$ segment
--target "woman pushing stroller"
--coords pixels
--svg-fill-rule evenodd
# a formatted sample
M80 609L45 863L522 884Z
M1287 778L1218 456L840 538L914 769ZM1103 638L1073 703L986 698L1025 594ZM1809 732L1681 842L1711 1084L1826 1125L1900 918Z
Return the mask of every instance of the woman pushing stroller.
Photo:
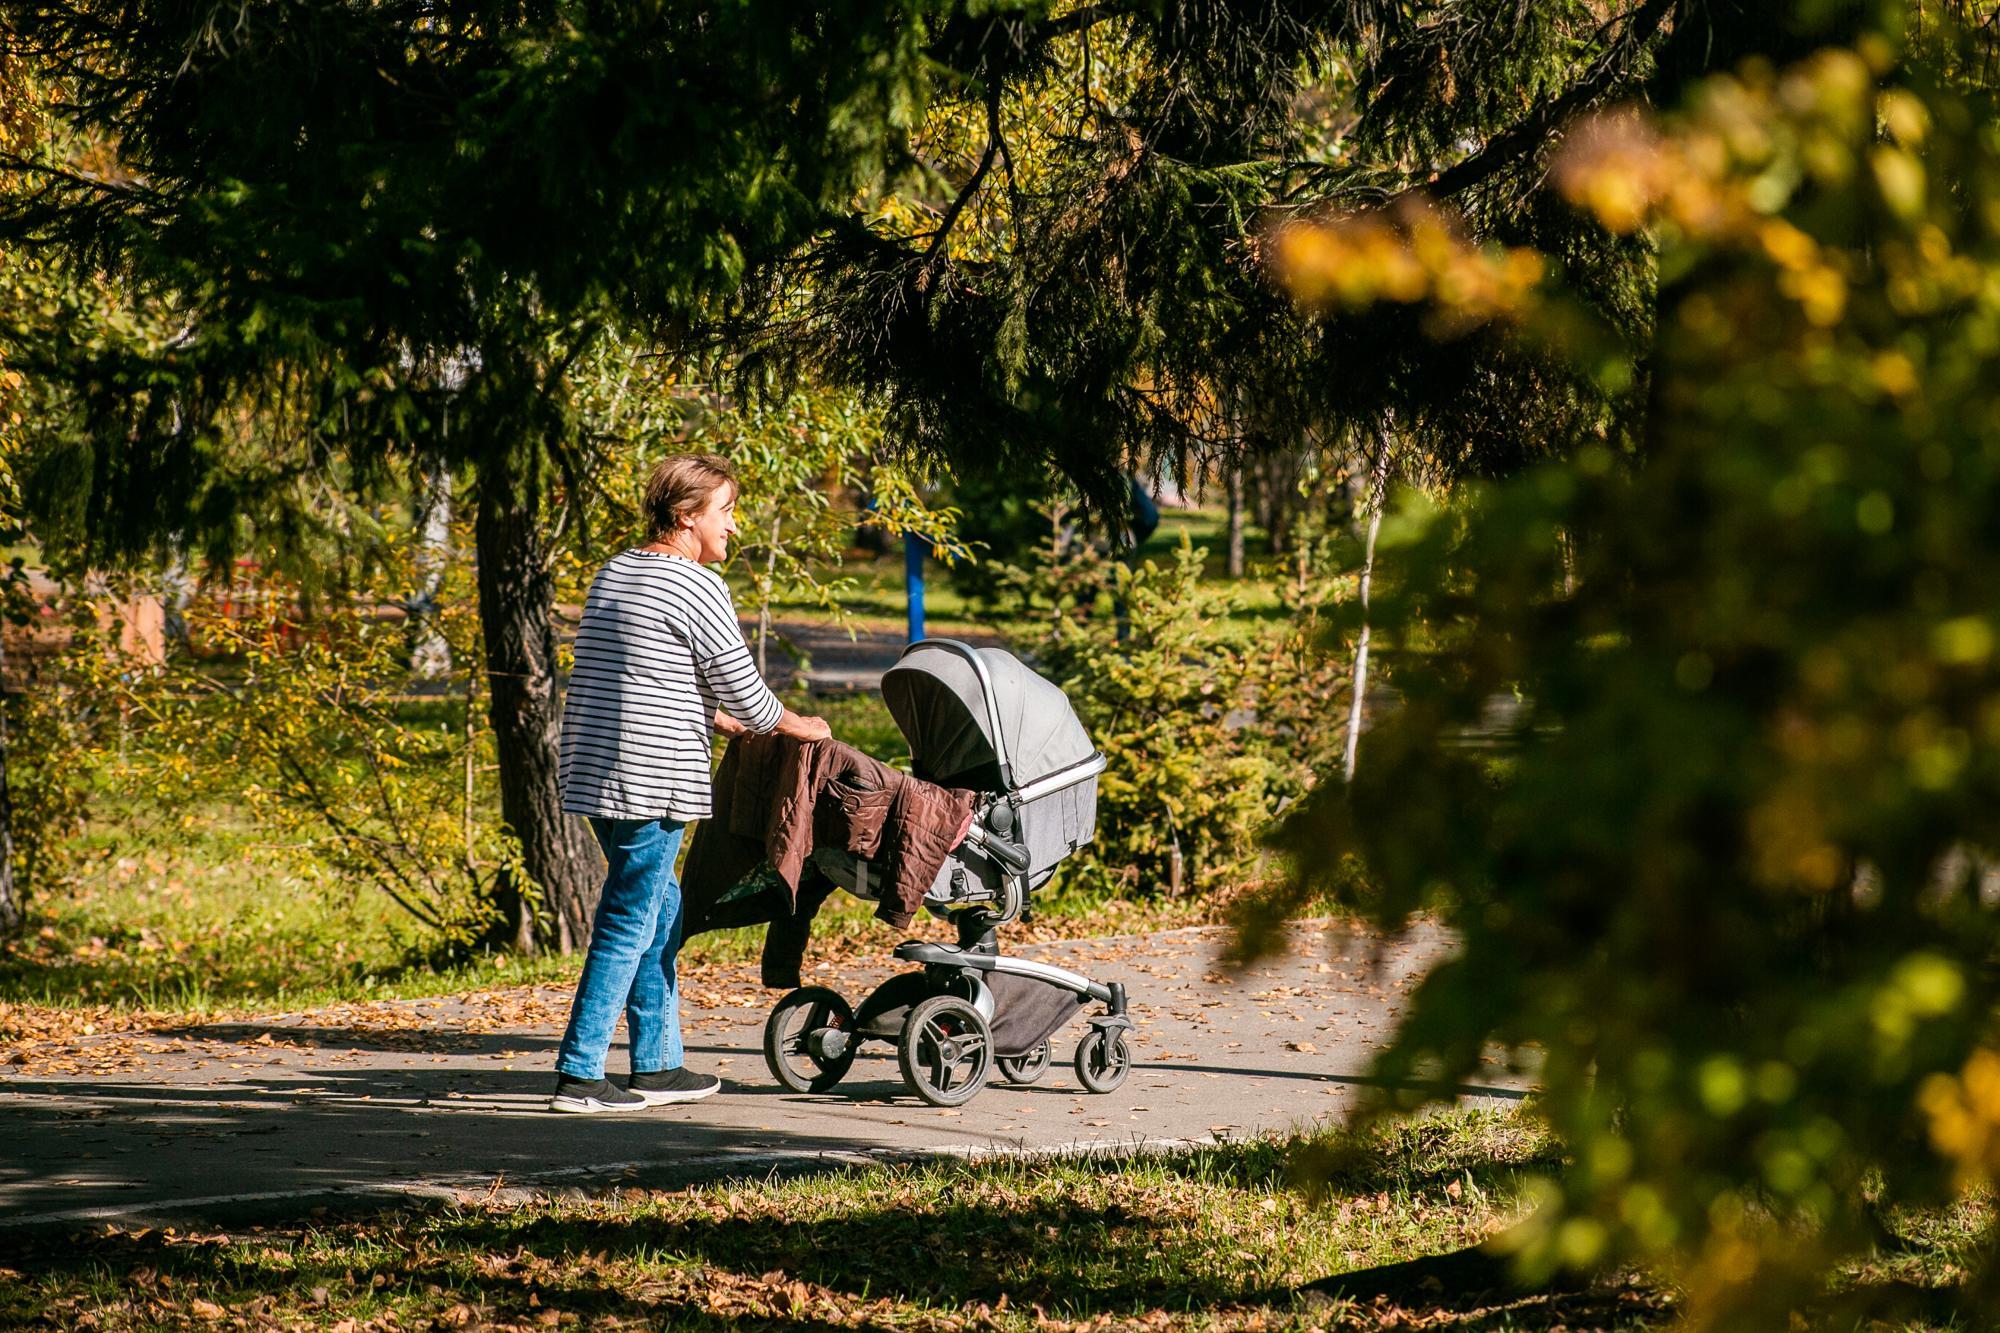
M619 1112L700 1099L719 1091L720 1079L684 1068L676 964L683 928L683 902L674 867L686 824L710 816L713 736L752 732L819 741L831 737L826 721L790 711L763 682L742 636L729 589L710 566L723 560L736 530L737 483L727 462L713 454L684 454L665 459L652 473L643 493L649 540L611 558L591 583L574 648L574 665L563 714L559 777L565 812L585 816L609 864L587 954L557 1059L557 1081L549 1109L575 1113ZM627 1018L631 1077L623 1088L605 1077L606 1056L621 1008Z

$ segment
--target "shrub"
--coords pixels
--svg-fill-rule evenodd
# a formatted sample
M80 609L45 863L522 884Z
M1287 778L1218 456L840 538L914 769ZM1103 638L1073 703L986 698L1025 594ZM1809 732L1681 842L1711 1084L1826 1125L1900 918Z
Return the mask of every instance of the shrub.
M955 532L977 558L956 560L947 565L947 577L954 590L967 600L989 608L1001 607L1024 590L1019 583L1008 577L1009 571L1048 540L1053 488L1045 478L1031 472L1024 475L970 474L957 477L951 485L951 502L959 516Z
M1127 566L1087 543L1073 542L1010 576L1044 629L1022 645L1038 668L1063 689L1110 764L1099 782L1097 839L1065 866L1063 885L1103 893L1214 892L1255 874L1261 858L1259 835L1275 813L1304 792L1327 744L1337 745L1345 686L1339 658L1322 646L1319 613L1337 585L1315 572L1293 619L1274 628L1258 629L1241 618L1242 593L1202 582L1202 559L1184 538L1170 563Z
M104 759L102 719L93 682L113 672L95 633L82 633L68 649L46 661L30 687L8 700L5 720L6 774L16 891L24 902L64 885L74 871L75 848L88 816L94 776Z
M289 590L227 601L211 596L198 599L187 612L191 650L156 670L124 673L98 682L98 693L129 717L133 735L113 764L117 780L170 815L183 816L202 796L248 807L295 851L300 872L341 892L379 891L394 901L412 924L412 952L440 961L468 953L492 918L492 892L501 874L520 876L517 843L497 819L491 734L484 725L483 677L475 664L466 675L464 692L421 696L410 693L408 625L389 610L407 599L365 594L327 603L308 621ZM451 588L432 618L461 668L483 661L473 603L464 588Z
M1370 1074L1384 1107L1453 1098L1499 1046L1534 1058L1543 1114L1572 1154L1514 1240L1528 1273L1656 1264L1680 1280L1690 1330L1884 1326L1921 1311L1927 1325L2000 1328L2000 1027L2000 914L1989 869L2000 856L2000 463L2000 156L1991 47L1965 48L1947 20L1906 50L1877 35L1779 71L1761 63L1705 84L1672 119L1611 118L1576 130L1558 172L1570 197L1605 225L1658 236L1662 281L1639 458L1629 464L1599 441L1429 512L1410 506L1383 531L1403 583L1384 619L1432 626L1437 650L1348 789L1321 788L1285 834L1300 860L1297 902L1343 850L1363 859L1368 881L1352 901L1390 931L1429 911L1457 937L1453 956L1424 977ZM1954 1250L1951 1286L1905 1288L1882 1272L1884 1249L1919 1249L1907 1211L1959 1203L1985 1232ZM1398 254L1403 288L1435 264L1434 324L1461 317L1490 251L1419 245ZM1508 688L1520 691L1504 771L1447 742ZM1523 335L1574 349L1574 308L1543 292L1509 316ZM1350 291L1368 286L1348 235L1319 257ZM1831 1303L1827 1277L1845 1270L1867 1286Z

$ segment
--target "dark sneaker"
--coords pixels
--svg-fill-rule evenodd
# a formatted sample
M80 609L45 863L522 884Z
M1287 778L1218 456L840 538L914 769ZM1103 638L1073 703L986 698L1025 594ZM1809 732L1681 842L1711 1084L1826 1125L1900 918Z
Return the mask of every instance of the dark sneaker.
M559 1074L556 1089L549 1106L550 1111L587 1114L626 1112L645 1109L651 1103L644 1097L622 1089L608 1079L586 1080Z
M721 1080L714 1076L696 1074L682 1067L669 1070L646 1073L634 1073L628 1081L629 1093L638 1095L649 1105L662 1105L700 1100L720 1091Z

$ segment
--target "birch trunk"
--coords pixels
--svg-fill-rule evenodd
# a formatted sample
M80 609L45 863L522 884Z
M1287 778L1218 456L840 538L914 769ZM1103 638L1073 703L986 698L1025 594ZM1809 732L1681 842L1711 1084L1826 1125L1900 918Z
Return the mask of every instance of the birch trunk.
M169 545L169 563L161 578L159 595L163 613L162 631L166 650L185 653L189 647L189 630L186 613L192 601L195 583L181 540L177 537Z
M1240 461L1232 461L1227 467L1226 477L1227 487L1226 572L1230 578L1242 578L1245 571L1244 531L1245 508L1243 467Z
M772 626L771 601L774 593L775 569L778 558L781 535L782 514L773 514L770 544L765 572L760 591L756 652L756 665L760 677L768 680L767 646Z
M1359 738L1363 716L1371 635L1371 626L1368 617L1374 560L1385 497L1390 449L1390 424L1386 421L1378 429L1374 455L1371 461L1364 557L1359 584L1359 593L1362 621L1355 651L1350 692L1350 706L1343 758L1343 778L1351 783L1357 766Z
M406 608L412 628L410 667L412 676L421 680L439 680L449 675L452 668L451 649L436 620L438 600L450 555L449 537L452 508L452 482L449 470L438 462L425 470L416 525L419 545L416 555L417 588Z

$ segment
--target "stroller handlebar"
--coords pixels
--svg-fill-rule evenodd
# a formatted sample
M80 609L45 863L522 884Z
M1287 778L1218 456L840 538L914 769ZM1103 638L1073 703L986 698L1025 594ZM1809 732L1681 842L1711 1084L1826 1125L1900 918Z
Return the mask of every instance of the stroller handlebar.
M975 844L983 852L998 862L1010 873L1018 875L1027 873L1032 860L1027 849L1009 838L997 834L975 822L968 832L967 841Z

